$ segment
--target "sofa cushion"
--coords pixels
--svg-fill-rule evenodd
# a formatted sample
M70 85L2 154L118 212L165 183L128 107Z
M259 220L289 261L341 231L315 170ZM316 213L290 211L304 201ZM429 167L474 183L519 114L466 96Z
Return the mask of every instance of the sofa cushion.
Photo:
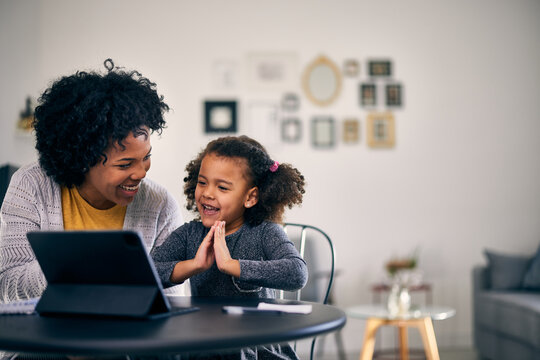
M540 349L540 312L540 292L512 292L490 291L483 291L478 294L478 305L475 309L477 312L476 317L479 326L489 329L526 343L535 348Z
M540 246L538 250L526 272L522 283L523 287L527 289L540 290Z
M485 250L485 254L488 260L488 264L490 271L490 278L491 288L495 290L514 290L522 288L523 279L531 260L531 257L505 254L500 254L489 250Z

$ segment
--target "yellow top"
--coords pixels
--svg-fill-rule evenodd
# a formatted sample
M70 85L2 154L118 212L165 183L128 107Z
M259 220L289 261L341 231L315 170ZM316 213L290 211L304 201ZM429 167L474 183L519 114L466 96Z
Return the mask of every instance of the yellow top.
M116 205L109 209L103 210L97 209L90 205L79 193L75 186L70 189L63 186L61 190L62 194L62 208L64 227L65 230L122 230L127 206Z

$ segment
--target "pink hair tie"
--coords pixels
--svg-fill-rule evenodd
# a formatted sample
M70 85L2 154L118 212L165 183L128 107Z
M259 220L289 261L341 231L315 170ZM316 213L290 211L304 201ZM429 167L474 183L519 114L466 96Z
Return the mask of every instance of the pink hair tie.
M273 161L275 162L270 166L269 171L273 173L276 172L279 166L279 163L277 161Z

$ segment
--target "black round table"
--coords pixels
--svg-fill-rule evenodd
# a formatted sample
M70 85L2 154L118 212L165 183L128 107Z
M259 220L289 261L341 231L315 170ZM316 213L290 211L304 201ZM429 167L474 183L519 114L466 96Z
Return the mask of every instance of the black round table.
M312 337L340 329L345 325L346 316L343 311L333 306L307 302L272 300L263 299L267 302L290 304L312 304L311 314L251 314L235 315L224 313L221 308L226 305L245 306L256 306L262 299L242 299L185 297L174 302L199 307L197 311L156 320L137 320L116 318L62 317L51 317L34 314L30 315L0 315L0 350L15 352L78 355L146 355L164 353L182 353L223 350L268 344L281 343L299 339Z

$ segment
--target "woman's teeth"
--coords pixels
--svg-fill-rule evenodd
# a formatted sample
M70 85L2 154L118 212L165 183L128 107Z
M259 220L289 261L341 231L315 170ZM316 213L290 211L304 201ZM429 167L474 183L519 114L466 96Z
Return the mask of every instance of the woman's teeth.
M136 191L139 187L138 183L137 185L133 186L129 186L121 185L120 186L123 190L130 191Z

